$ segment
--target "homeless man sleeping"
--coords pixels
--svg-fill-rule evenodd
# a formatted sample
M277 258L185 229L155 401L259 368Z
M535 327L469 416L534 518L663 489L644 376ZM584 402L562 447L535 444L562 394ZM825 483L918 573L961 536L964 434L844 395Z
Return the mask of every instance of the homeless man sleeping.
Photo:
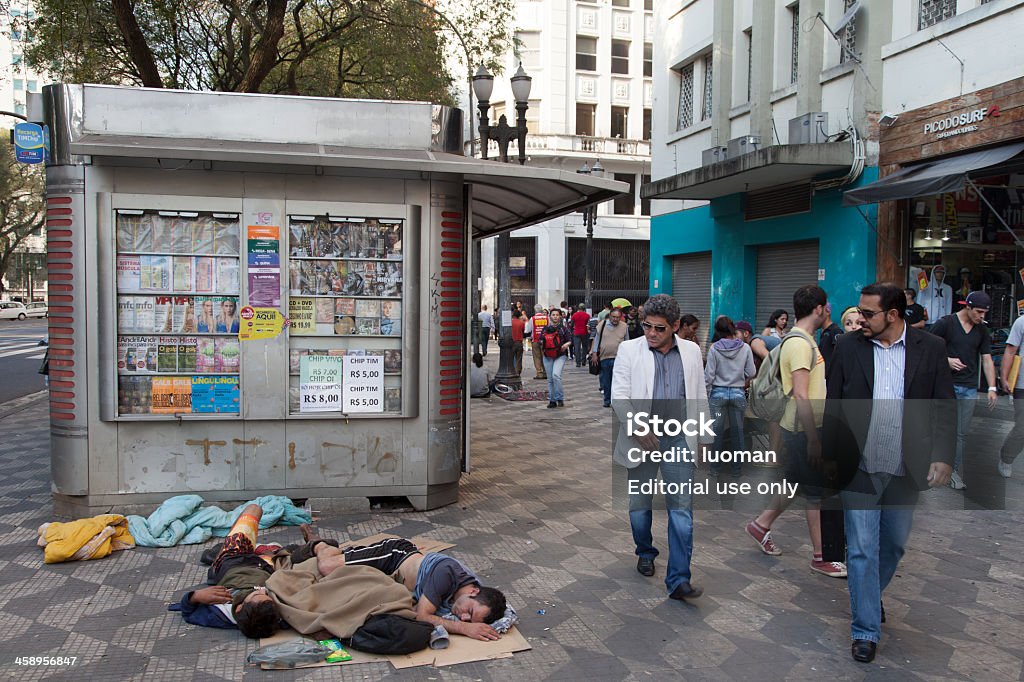
M336 541L317 538L308 526L301 527L306 544L299 546L256 545L256 536L262 511L258 505L249 505L237 519L208 572L208 587L189 592L168 609L181 612L187 622L208 627L237 628L249 638L266 638L278 631L282 620L304 635L326 629L335 637L347 638L372 616L393 613L445 628L446 632L485 641L498 639L500 635L491 625L506 614L506 599L498 589L481 586L476 576L458 560L440 553L422 554L409 539L391 538L370 545L338 549Z

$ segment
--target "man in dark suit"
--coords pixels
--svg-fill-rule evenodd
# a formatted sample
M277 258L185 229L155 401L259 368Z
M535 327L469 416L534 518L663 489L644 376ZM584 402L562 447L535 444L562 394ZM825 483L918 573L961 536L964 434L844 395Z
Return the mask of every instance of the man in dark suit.
M828 378L822 454L833 460L837 486L841 491L848 548L847 561L851 608L852 656L859 662L872 661L881 635L881 595L895 573L911 529L914 505L920 491L945 485L949 481L955 440L955 395L943 340L905 324L906 299L902 289L890 283L876 283L862 289L859 304L860 331L839 336Z

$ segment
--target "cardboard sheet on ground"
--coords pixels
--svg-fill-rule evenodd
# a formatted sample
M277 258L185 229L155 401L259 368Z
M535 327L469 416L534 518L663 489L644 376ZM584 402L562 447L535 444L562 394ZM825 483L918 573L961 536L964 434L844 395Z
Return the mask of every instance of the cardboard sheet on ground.
M437 552L442 552L455 546L453 543L449 543L426 537L417 536L410 539L422 553ZM339 547L343 549L352 546L363 546L375 543L387 539L401 537L393 534L382 533L357 540L340 543Z
M402 669L430 665L437 667L480 661L512 657L512 653L528 650L532 647L519 631L517 627L513 627L497 641L484 642L457 635L451 636L450 645L447 649L439 650L426 649L409 655L387 656L361 652L346 648L353 658L349 661L334 663L319 662L297 667L303 668L361 664L388 660L395 669ZM270 644L277 644L302 636L292 630L279 632L270 638L259 640L260 647ZM261 664L261 668L266 670L281 669L268 664Z

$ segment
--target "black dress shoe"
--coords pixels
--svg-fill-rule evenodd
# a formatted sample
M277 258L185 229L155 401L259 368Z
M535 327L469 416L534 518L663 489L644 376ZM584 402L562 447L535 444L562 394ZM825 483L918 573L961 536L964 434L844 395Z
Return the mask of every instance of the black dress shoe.
M642 575L649 577L655 575L654 558L639 557L637 563L637 571Z
M871 663L875 657L877 645L874 641L858 639L853 641L851 650L853 659L858 662Z
M672 591L669 596L671 599L682 600L695 599L699 597L703 594L703 589L699 587L694 587L688 582L683 582Z

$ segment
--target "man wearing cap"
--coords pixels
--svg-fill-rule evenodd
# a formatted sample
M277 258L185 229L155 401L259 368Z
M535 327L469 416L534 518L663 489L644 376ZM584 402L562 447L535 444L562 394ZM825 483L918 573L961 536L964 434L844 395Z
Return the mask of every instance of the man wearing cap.
M750 323L744 320L737 321L735 325L737 331L737 337L745 343L749 344L753 335L753 329Z
M945 267L940 264L935 266L932 270L928 285L921 293L919 299L920 304L926 309L928 321L937 321L952 312L953 295L952 288L944 282L946 271Z
M965 306L957 313L944 316L933 325L930 331L945 340L949 365L952 370L957 409L957 432L955 462L949 485L955 489L965 489L966 485L963 479L963 468L966 440L977 399L978 373L978 361L979 355L988 387L988 405L990 409L995 406L997 398L997 386L989 333L984 323L984 318L992 304L988 293L973 290L961 304Z

